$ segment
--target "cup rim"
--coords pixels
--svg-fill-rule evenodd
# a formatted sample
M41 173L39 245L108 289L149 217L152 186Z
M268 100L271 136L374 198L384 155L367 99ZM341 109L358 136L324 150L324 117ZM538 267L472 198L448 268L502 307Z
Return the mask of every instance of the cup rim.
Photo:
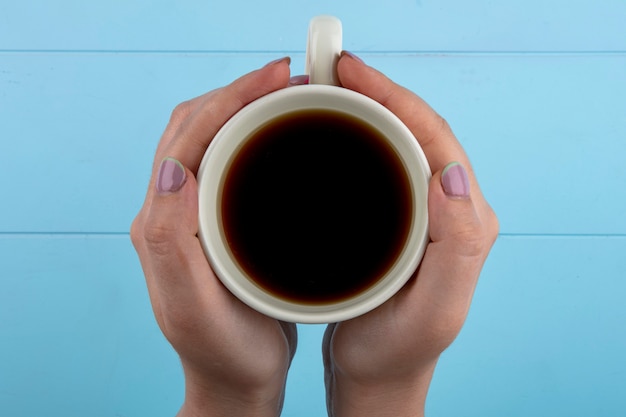
M427 159L413 134L391 111L369 97L342 87L323 85L302 85L279 90L262 97L246 106L225 123L212 140L201 162L197 175L199 220L198 236L212 269L225 287L244 303L263 314L283 321L303 323L327 323L343 321L363 314L381 305L395 294L412 276L422 258L429 239L427 206L428 188L431 174ZM219 198L225 174L234 154L257 129L268 121L287 113L308 109L327 109L346 113L366 121L390 139L408 174L413 196L413 209L412 222L405 245L396 262L386 274L374 285L353 297L333 303L317 305L295 303L272 295L248 279L232 257L221 226Z

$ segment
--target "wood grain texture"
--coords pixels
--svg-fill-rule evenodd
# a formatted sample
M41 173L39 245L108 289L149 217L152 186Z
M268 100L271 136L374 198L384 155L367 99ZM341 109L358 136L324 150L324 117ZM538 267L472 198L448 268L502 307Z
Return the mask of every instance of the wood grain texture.
M623 414L626 370L623 354L626 349L625 321L626 177L622 155L626 154L626 1L616 0L489 1L427 0L283 2L205 1L151 2L144 0L97 2L25 0L0 2L0 414L15 416L173 416L182 401L183 381L178 359L155 325L139 264L126 233L143 200L156 144L175 104L221 86L279 56L292 55L292 73L301 74L308 19L319 13L336 14L344 23L344 46L424 98L447 119L470 156L483 189L501 220L501 235L485 267L467 323L457 341L442 356L427 403L428 416L527 417L614 417ZM325 414L320 345L324 326L300 326L299 349L290 374L283 417L318 417Z
M425 98L438 111L447 118L472 159L485 193L499 214L504 234L626 234L626 195L619 191L626 181L622 158L626 151L626 54L517 55L399 55L363 54L366 61ZM5 53L0 56L6 63L0 76L4 155L3 169L11 175L0 176L0 188L13 197L0 206L0 232L126 232L143 199L151 167L154 150L172 109L180 102L220 86L276 57L272 54L201 54ZM295 74L303 69L302 55L295 55L292 67Z
M442 357L436 373L428 403L428 416L459 414L466 416L617 416L626 406L622 393L626 369L623 359L626 343L622 329L626 318L623 300L626 295L626 285L624 281L626 238L570 237L500 237L484 269L466 325L458 339ZM0 376L0 406L12 416L144 416L173 416L182 398L182 374L175 354L162 336L152 316L139 264L126 236L0 236L0 253L12 255L3 259L2 298L0 305ZM323 326L301 325L298 352L290 373L284 416L324 416L324 395L320 348Z
M594 237L503 237L499 239L484 269L466 325L458 339L442 357L430 394L430 416L458 415L469 416L616 416L621 414L626 402L621 394L625 389L626 363L619 352L626 351L626 340L622 329L626 316L623 300L626 295L624 280L626 239Z
M446 0L333 1L299 2L274 1L252 2L246 0L216 1L187 0L174 2L139 0L116 0L98 3L73 1L51 2L44 0L27 0L18 2L4 2L0 7L0 49L21 50L120 50L304 51L306 28L311 17L322 13L335 15L342 19L345 31L345 49L367 51L625 51L624 23L626 4L621 0L598 0L593 2L581 0L515 0L503 2L484 0L469 2Z

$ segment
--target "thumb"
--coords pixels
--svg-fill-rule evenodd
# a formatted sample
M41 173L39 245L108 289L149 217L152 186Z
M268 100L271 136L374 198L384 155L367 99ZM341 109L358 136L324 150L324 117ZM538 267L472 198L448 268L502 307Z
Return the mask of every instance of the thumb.
M479 235L481 229L480 224L480 219L475 209L471 193L469 177L464 166L458 162L450 162L442 170L434 174L429 189L429 197L428 206L430 222L429 226L432 243L444 243L455 247L454 253L458 252L465 253L472 250L467 244L472 240L474 235Z
M172 157L165 157L161 162L159 169L156 175L155 182L156 195L153 197L149 217L164 229L170 230L178 236L195 237L198 225L197 218L198 207L197 202L197 188L193 174L178 160Z
M415 300L410 308L419 309L419 314L409 314L408 317L422 317L439 332L445 326L448 337L443 337L447 344L454 338L465 320L482 266L489 250L489 243L484 237L483 227L472 198L467 171L460 163L452 162L443 169L434 173L430 184L428 202L430 241L419 269L415 285L410 286L407 295Z
M182 188L186 181L187 175L184 166L177 160L171 157L167 157L162 160L157 176L156 183L156 189L159 194L167 194L176 192Z
M147 276L148 284L159 297L161 306L164 310L179 318L187 316L184 311L177 311L182 308L191 311L197 311L194 307L207 304L204 298L209 294L214 294L219 290L216 279L206 279L210 276L214 276L205 257L202 247L197 237L198 225L198 208L197 183L191 171L183 166L177 159L167 157L162 160L155 182L155 192L145 222L144 229L145 255L150 265L151 275Z
M188 258L193 256L197 250L201 250L199 242L197 238L198 220L197 184L194 175L180 161L172 157L165 157L162 161L155 179L155 192L145 221L144 232L145 238L153 263L158 264L159 275L166 276L168 272L180 271L181 265ZM172 275L181 276L180 272Z

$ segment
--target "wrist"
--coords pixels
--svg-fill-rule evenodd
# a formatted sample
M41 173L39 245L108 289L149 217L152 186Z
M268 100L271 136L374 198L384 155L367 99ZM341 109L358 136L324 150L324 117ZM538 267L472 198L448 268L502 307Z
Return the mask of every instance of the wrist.
M185 383L185 399L177 417L215 417L219 416L246 417L278 417L282 409L286 378L275 380L268 380L266 384L249 384L243 383L239 384L234 381L224 378L209 381L191 376L186 372Z
M244 396L239 393L227 392L223 389L218 389L211 392L204 391L201 393L186 388L185 399L177 417L219 417L223 416L242 417L278 417L281 411L283 402L282 393L280 395L269 397L260 392L257 397L251 396Z
M434 371L436 361L421 368L419 372L393 375L381 378L360 379L344 373L337 369L333 369L327 376L327 404L330 417L366 417L370 416L383 417L423 417L424 413L427 394Z

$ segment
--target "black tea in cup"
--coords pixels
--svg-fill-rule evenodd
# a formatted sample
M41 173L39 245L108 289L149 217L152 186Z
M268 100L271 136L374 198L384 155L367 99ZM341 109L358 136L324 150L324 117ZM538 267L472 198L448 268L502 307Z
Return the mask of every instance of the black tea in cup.
M246 139L231 160L224 177L221 200L221 216L224 236L233 257L242 271L261 288L277 297L300 304L327 304L347 299L365 291L381 279L400 256L412 226L413 194L406 169L396 151L376 128L349 114L327 109L313 110L309 109L285 114L274 119L259 128Z

